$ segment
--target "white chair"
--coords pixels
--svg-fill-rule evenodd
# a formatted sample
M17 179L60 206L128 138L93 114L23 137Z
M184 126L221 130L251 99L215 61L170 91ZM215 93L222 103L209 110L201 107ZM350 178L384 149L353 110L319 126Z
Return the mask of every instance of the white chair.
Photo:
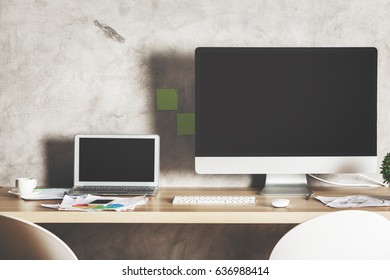
M285 234L276 245L270 255L270 260L366 260L376 260L383 259L390 260L390 221L380 215L373 212L358 210L342 210L325 214L312 219L298 225Z
M0 259L7 260L77 260L77 258L73 251L59 238L55 235L47 230L33 223L16 218L0 215Z

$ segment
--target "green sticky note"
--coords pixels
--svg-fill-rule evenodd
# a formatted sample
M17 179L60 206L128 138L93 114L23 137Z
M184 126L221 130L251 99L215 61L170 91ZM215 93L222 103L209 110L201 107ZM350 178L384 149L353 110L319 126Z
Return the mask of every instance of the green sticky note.
M175 89L157 89L157 110L178 110L178 91Z
M177 135L194 135L195 133L195 113L178 113L177 116Z

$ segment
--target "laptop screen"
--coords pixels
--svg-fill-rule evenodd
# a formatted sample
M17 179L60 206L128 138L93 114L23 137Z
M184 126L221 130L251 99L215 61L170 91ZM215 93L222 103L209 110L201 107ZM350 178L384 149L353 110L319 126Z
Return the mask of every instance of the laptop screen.
M93 137L83 136L78 138L78 154L76 157L78 168L78 178L74 178L79 182L146 182L154 182L158 179L156 169L159 165L156 165L156 138L122 137Z

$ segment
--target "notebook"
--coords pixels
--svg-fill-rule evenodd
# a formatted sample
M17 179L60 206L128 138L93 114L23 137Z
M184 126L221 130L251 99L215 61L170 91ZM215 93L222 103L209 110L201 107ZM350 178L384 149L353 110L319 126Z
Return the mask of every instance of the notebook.
M159 159L160 141L158 135L76 135L74 146L74 185L68 193L70 195L92 194L97 195L141 195L145 194L152 195L156 194L158 188L159 176Z

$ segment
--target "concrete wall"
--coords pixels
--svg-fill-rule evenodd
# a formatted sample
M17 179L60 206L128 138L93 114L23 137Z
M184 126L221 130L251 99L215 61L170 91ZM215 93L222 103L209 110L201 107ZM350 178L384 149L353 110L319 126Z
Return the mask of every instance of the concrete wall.
M287 1L280 0L268 1L183 1L67 0L32 0L18 1L0 0L0 185L13 185L15 177L28 176L36 177L40 185L59 186L68 186L72 184L73 135L81 133L158 133L161 137L161 186L212 186L249 185L252 179L246 176L202 176L194 174L194 136L177 136L175 114L171 112L156 112L155 89L164 87L178 88L180 96L179 112L193 112L194 82L194 49L199 46L375 46L379 49L378 107L378 163L390 149L390 115L386 112L390 102L390 74L390 1L309 0ZM119 36L113 36L102 24L112 27ZM380 179L379 171L372 176Z

